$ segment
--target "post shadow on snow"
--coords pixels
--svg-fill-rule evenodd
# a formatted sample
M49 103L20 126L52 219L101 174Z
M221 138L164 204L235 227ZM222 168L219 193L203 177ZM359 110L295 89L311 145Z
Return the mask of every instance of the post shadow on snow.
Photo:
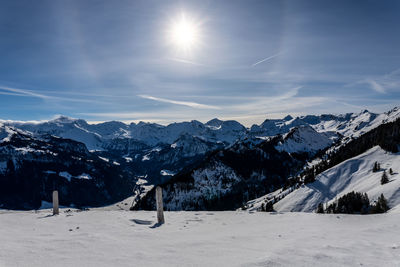
M148 228L154 229L159 227L163 224L161 223L154 223L153 225L153 221L148 220L134 219L129 220L137 224L142 225L152 225Z
M159 227L164 223L155 223L155 224L149 227L149 228L154 229Z
M51 217L56 216L58 216L53 214L50 214L36 218L38 219L42 219Z
M142 225L150 225L154 222L148 220L132 219L131 220L131 221L137 224Z
M61 215L61 211L59 214L50 214L38 217L36 218L38 219L42 219L51 217L59 215ZM72 212L74 212L70 209L68 209L62 212L64 213L66 217L73 216ZM90 210L86 208L87 209L80 209L74 211L76 212L80 212ZM35 212L36 213L38 213L37 209Z

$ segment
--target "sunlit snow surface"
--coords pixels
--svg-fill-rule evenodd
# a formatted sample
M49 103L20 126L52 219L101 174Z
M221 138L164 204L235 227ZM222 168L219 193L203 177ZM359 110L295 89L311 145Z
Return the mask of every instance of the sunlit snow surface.
M400 211L381 215L322 215L310 213L282 213L212 212L165 212L166 224L155 228L155 212L109 211L99 209L80 212L66 212L63 208L59 216L51 216L51 210L42 210L37 213L30 211L0 211L0 233L1 239L0 266L361 266L400 266Z

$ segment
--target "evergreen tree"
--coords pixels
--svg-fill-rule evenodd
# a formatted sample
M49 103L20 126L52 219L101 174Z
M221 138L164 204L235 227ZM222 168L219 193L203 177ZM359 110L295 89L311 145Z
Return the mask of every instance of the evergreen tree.
M378 172L380 169L380 164L377 162L375 162L373 168L373 172Z
M341 197L336 201L328 206L326 210L327 213L345 213L349 214L358 213L364 214L368 212L370 205L369 199L367 194L366 193L362 194L363 193L355 192L353 191Z
M381 209L385 212L389 210L390 209L388 205L387 201L383 194L381 194L381 195L378 199L378 203Z
M267 201L264 207L264 211L269 212L274 212L275 210L273 208L273 204L270 200L268 203Z
M389 174L392 175L393 175L393 171L391 167L389 170Z
M324 210L323 205L321 202L318 206L317 211L316 209L316 213L324 213Z
M386 171L384 171L381 178L381 183L382 185L388 183L389 181L388 177L386 173Z
M384 213L390 209L387 203L387 201L383 194L380 195L382 196L380 196L375 204L375 205L372 206L370 214L371 213Z
M338 213L336 212L337 210L337 206L336 201L335 201L326 208L326 213Z
M7 162L7 164L6 175L11 176L13 176L15 173L15 167L14 163L12 159L9 159Z

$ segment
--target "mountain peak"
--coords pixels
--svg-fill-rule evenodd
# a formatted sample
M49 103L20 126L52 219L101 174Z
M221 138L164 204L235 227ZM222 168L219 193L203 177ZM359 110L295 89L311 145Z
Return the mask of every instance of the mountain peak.
M206 123L206 125L211 126L217 127L221 125L221 124L224 122L218 119L219 118L215 118L211 120Z
M293 119L294 118L290 115L288 115L282 119L285 121L289 121Z
M48 121L51 122L67 123L70 123L75 121L78 119L71 118L67 116L61 115L59 117L58 115L55 119Z

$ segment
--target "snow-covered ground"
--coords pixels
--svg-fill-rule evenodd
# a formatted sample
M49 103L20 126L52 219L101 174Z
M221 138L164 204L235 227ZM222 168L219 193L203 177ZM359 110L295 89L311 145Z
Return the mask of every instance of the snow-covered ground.
M396 209L386 214L376 215L333 215L305 213L191 212L165 212L166 224L159 227L155 227L155 212L94 209L89 211L78 212L62 209L59 216L51 216L50 210L32 211L0 211L0 266L312 266L400 266L400 210Z

